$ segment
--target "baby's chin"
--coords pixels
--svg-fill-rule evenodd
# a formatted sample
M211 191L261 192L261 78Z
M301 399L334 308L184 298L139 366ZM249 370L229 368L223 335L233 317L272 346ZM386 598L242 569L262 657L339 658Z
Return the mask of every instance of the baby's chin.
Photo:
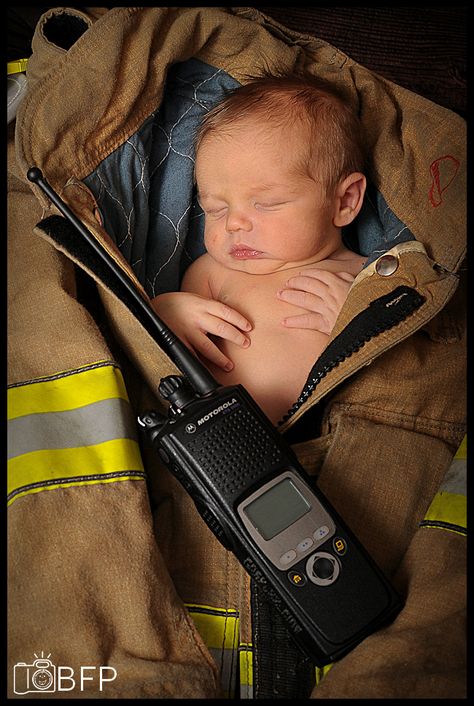
M257 275L263 275L272 274L287 268L287 263L269 258L264 258L260 258L240 260L229 259L223 264L230 269L248 274Z

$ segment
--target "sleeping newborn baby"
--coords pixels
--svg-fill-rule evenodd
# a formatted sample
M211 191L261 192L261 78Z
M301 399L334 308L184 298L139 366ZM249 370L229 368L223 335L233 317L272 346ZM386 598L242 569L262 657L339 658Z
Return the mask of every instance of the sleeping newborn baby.
M204 242L207 251L186 270L180 291L161 294L151 301L158 314L206 364L214 376L223 384L243 384L274 424L278 422L297 399L315 362L323 350L353 280L363 267L365 258L344 247L340 230L354 220L362 206L366 185L358 117L334 89L313 76L264 77L239 88L206 115L197 137L195 171L199 202L205 214Z

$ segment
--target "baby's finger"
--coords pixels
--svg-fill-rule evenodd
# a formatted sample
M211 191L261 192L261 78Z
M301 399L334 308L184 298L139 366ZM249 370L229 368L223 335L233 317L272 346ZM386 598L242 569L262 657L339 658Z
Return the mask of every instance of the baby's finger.
M282 289L277 294L278 298L289 303L311 311L319 311L323 303L322 296L314 293L297 289Z
M350 283L354 282L355 278L355 276L347 272L339 272L338 271L337 276L345 281Z
M215 301L214 300L209 304L211 305L209 311L216 317L225 321L243 331L250 331L252 327L251 323L239 312L231 307L221 302Z
M345 272L334 272L315 269L317 270L308 270L291 278L286 282L286 286L299 289L303 289L318 294L324 295L328 288L336 287L340 286L344 283L352 284L355 278L352 274Z
M245 348L250 345L250 341L249 337L242 333L242 331L224 320L213 316L206 317L204 330L210 334L211 334Z
M285 327L292 328L309 329L319 331L325 334L330 334L330 327L326 319L320 314L313 312L303 314L284 318L282 322Z
M355 276L346 271L334 272L329 270L319 269L312 269L308 270L304 270L293 278L304 277L309 278L314 280L318 280L327 284L330 284L340 279L350 282L354 281Z
M232 361L226 356L219 349L207 335L201 332L194 341L194 348L199 353L208 361L214 364L218 367L227 372L233 369L234 366Z
M305 291L321 297L325 296L328 290L328 286L326 282L319 278L305 275L298 275L290 278L285 284L285 288L289 288L289 289Z

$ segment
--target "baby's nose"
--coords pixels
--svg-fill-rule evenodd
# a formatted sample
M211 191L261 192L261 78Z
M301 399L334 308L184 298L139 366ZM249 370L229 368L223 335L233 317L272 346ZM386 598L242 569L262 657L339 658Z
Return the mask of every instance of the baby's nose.
M248 232L252 229L252 223L249 217L242 211L233 210L229 210L227 215L226 222L226 228L227 232L231 233L236 232L242 230Z

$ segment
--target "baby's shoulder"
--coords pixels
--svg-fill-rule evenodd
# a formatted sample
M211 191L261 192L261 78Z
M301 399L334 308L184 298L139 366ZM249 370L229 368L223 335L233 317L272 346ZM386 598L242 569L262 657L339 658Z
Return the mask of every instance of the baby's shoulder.
M191 276L204 276L213 277L217 276L226 269L208 253L205 253L198 257L189 267L187 271Z
M187 269L183 278L182 288L194 291L198 291L204 295L209 296L209 290L213 290L211 283L219 279L222 268L208 253L204 253L194 261Z
M211 263L212 263L212 259L208 253L204 253L196 258L193 262L189 265L188 270L200 269L210 267Z

